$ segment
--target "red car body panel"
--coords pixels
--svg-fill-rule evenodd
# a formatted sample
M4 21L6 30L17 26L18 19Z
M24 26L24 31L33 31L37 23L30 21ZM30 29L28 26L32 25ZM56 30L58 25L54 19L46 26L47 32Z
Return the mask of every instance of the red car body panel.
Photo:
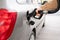
M11 35L14 28L14 27L16 20L17 16L17 12L10 12L6 9L0 9L0 40L7 40L10 36Z

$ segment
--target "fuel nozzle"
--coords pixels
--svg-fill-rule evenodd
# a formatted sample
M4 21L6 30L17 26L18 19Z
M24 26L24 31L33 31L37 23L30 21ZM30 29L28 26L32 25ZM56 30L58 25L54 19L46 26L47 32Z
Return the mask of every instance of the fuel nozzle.
M29 23L29 25L34 25L35 23L32 19L31 21L31 17L35 18L36 19L40 19L42 17L43 13L43 11L42 10L38 11L40 15L39 18L34 17L36 16L36 12L37 8L35 8L30 14L28 10L26 16Z
M26 15L28 22L30 19L30 17L29 12L28 10Z
M36 14L36 7L30 14L28 9L26 16L28 21L29 21L32 16L34 17Z

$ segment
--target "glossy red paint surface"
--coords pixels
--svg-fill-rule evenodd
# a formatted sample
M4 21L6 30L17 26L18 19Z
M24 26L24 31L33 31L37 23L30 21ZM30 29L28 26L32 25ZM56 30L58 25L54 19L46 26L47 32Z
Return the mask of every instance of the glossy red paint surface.
M17 12L10 12L6 9L0 9L0 40L7 40L10 36L11 35L14 28L14 27L16 20L17 16Z

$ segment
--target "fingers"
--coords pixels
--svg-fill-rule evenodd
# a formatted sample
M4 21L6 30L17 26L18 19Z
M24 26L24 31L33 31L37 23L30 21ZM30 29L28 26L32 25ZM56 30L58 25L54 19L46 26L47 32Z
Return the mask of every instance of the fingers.
M39 13L38 11L41 9L39 8L37 8L36 13L36 14L40 14Z
M36 10L36 16L40 16L40 13L37 12L40 10Z
M36 14L38 16L42 15L37 11L43 10L42 9L40 6L38 9L37 7Z
M38 14L38 10L36 10L36 14Z

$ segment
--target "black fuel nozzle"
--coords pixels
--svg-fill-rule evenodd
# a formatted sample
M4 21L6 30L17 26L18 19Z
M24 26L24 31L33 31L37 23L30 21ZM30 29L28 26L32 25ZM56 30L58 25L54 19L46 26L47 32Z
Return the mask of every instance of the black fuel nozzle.
M30 18L36 14L36 7L30 14L28 10L26 15L28 22L30 19Z
M43 13L43 12L44 11L40 10L37 12L42 15L38 16L40 17L38 18L35 17L36 16L36 12L37 8L35 8L30 14L28 10L26 16L29 23L29 25L34 25L36 23L32 20L31 22L30 19L32 17L33 17L36 19L40 19L42 17Z
M29 12L28 10L26 15L28 22L30 19L30 17Z
M36 17L36 12L33 17L36 19L40 19L43 15L43 13L44 15L43 10L39 10L38 13L41 15L37 17L39 18Z
M39 10L38 12L39 14L43 14L43 10Z
M38 13L40 14L39 18L34 17L36 16L36 12L37 8L35 8L30 14L28 10L26 15L27 17L28 22L32 16L33 17L37 19L40 19L41 18L43 14L43 10L39 10Z
M36 8L30 13L30 17L31 17L36 15L36 12L37 8Z

